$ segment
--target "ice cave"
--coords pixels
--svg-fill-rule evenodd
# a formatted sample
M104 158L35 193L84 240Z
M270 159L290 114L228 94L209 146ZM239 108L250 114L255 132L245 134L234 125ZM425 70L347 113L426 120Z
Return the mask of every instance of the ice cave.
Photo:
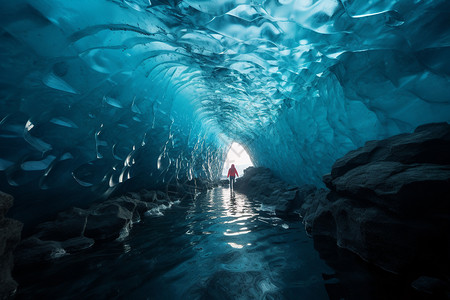
M425 299L450 299L450 1L442 0L80 0L0 0L0 299ZM229 169L227 155L234 144L241 144L250 158L232 190L223 175Z

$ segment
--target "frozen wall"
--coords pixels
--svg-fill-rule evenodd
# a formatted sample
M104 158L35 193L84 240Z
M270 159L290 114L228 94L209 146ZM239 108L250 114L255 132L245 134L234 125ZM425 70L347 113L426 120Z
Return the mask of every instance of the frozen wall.
M420 124L439 121L450 121L450 1L354 1L286 1L286 5L269 1L265 1L266 12L284 26L284 44L289 39L292 43L283 62L287 60L286 69L279 68L277 73L281 73L285 99L284 107L275 121L260 135L248 142L256 164L269 167L288 180L298 183L320 183L322 175L329 172L334 161L350 150L359 147L367 140L384 138L402 132L410 132Z
M17 200L12 213L24 221L42 218L72 205L85 205L99 198L106 198L113 192L165 186L168 182L178 180L182 182L197 177L212 179L218 178L228 141L226 137L219 137L217 130L201 122L193 104L186 93L178 93L181 82L170 79L174 76L179 79L185 70L181 65L165 68L164 55L152 56L148 39L127 48L127 40L139 39L143 33L128 29L127 25L117 25L117 30L111 30L109 22L119 22L123 8L118 4L107 2L96 5L74 2L66 7L43 1L36 1L31 4L2 3L1 73L0 148L0 190L14 194ZM98 16L101 10L105 12L104 16Z
M292 183L320 183L320 177L329 171L334 160L368 140L408 131L421 124L436 121L450 121L450 3L446 1L347 1L325 0L316 1L246 0L198 1L90 0L68 1L46 0L19 0L0 3L0 189L18 197L15 213L41 216L71 205L86 203L118 191L161 185L175 179L184 180L194 177L216 178L220 172L227 146L233 140L245 145L255 164L269 167Z

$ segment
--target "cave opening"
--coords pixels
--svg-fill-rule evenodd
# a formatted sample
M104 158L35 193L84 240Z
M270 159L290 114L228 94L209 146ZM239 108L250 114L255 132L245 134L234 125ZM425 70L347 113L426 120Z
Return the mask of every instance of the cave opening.
M251 166L254 166L252 159L246 150L244 146L234 141L231 145L224 162L222 173L222 177L227 177L227 173L232 164L234 164L240 177L243 175L245 169Z

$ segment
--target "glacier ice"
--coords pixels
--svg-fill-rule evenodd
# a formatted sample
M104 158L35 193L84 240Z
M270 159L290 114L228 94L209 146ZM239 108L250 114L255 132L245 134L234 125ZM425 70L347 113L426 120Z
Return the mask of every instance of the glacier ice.
M0 2L0 86L0 189L17 196L16 212L30 212L19 219L32 219L74 204L80 205L109 195L114 192L198 177L218 178L225 156L232 141L245 145L255 164L273 169L275 173L294 183L320 183L321 176L329 171L334 160L368 140L381 138L408 131L425 122L450 121L450 2L443 0L414 1L398 0L361 1L313 0L151 0L92 0L88 1L19 0Z

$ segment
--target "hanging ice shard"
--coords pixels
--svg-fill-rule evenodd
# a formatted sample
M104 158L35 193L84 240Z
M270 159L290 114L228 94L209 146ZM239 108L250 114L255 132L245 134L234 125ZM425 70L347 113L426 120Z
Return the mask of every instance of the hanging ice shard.
M255 164L272 168L274 172L295 183L320 183L321 176L329 171L334 160L367 141L409 131L424 123L450 120L450 3L444 0L422 1L345 1L327 0L201 1L83 0L79 1L17 0L0 3L0 190L16 194L18 212L21 206L38 211L37 216L77 203L83 203L107 196L112 192L200 177L216 178L220 173L227 146L233 140L245 145ZM64 202L59 195L70 194Z

